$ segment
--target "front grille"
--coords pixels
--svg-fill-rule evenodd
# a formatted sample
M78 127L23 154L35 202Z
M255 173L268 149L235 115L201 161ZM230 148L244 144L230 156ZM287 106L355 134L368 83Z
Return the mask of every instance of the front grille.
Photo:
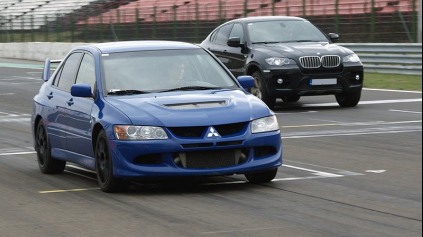
M243 122L245 123L241 123L222 125L214 126L214 127L222 137L228 136L232 135L237 134L243 131L247 124L247 123Z
M208 127L202 126L200 127L180 127L168 128L175 136L185 138L198 138L202 137Z
M207 169L227 167L237 165L239 162L241 154L241 150L215 150L213 151L209 151L193 152L183 153L179 154L179 156L175 158L175 163L180 166L184 168L199 169Z
M320 68L321 66L321 58L316 56L310 56L308 57L304 57L300 58L300 62L303 68L309 69L313 69Z
M301 92L302 91L319 91L336 90L343 89L343 86L341 84L333 85L326 85L310 86L309 84L305 84L300 87Z
M341 62L341 58L338 56L323 56L322 59L322 66L326 68L335 68L339 66Z
M168 128L175 136L183 138L200 138L205 135L206 131L209 127L204 126L201 126L197 127L170 127ZM229 124L219 125L213 126L222 137L234 135L243 132L248 124L248 122L244 122L242 123Z
M301 66L306 69L317 69L323 66L325 68L334 68L339 67L341 63L341 59L340 56L338 56L334 55L334 56L329 55L327 56L320 57L316 56L312 56L302 57L300 59Z

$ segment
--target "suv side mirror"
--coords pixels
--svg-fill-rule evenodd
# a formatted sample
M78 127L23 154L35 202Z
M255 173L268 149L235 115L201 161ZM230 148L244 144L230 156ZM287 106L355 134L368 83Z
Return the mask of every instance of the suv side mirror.
M71 87L71 95L75 97L87 98L91 98L93 97L92 90L91 86L87 84L76 84Z
M228 41L227 45L230 47L239 48L237 47L242 47L245 45L241 43L241 39L238 37L233 37L235 38L230 38Z
M237 78L239 79L238 80L241 85L244 89L249 89L254 87L255 85L255 79L253 77L249 76L241 76Z
M339 41L340 37L339 35L334 33L330 33L329 36L330 40L335 43Z

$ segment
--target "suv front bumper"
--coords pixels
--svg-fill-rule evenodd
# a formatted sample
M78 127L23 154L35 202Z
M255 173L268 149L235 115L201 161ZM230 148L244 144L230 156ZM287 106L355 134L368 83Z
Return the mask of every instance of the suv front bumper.
M287 96L303 96L326 95L334 95L344 93L352 93L359 92L363 89L364 73L363 65L345 65L339 68L332 69L302 70L297 66L293 66L285 68L272 70L264 70L263 73L267 86L268 94L273 97L281 98ZM338 84L334 85L314 86L310 84L311 80L316 79L336 79ZM283 84L280 84L279 79L283 80Z

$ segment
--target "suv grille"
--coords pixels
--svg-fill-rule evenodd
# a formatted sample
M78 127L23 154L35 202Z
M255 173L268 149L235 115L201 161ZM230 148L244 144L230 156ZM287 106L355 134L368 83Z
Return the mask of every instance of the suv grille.
M341 60L340 56L324 56L320 58L321 57L315 56L309 56L307 57L301 57L300 60L301 66L306 69L317 69L321 67L322 66L325 68L335 68L341 65Z
M300 61L303 68L312 69L316 68L320 68L321 66L321 58L316 56L314 57L304 57L300 58Z
M339 66L341 62L341 60L340 56L326 56L322 57L322 63L323 67L328 68L335 68Z

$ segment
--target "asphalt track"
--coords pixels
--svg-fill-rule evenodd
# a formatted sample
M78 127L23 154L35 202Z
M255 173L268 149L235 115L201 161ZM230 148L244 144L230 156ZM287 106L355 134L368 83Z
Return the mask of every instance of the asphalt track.
M69 164L64 174L49 176L40 173L32 146L30 127L30 115L32 111L32 99L41 85L39 62L0 59L0 236L153 236L162 237L197 236L308 237L422 237L422 93L372 90L365 90L361 105L351 109L338 108L332 96L303 98L297 103L287 104L280 102L276 109L283 137L285 166L281 168L275 181L266 185L254 185L246 183L243 176L208 178L196 182L176 181L164 184L135 184L125 193L111 195L99 192L94 173Z

